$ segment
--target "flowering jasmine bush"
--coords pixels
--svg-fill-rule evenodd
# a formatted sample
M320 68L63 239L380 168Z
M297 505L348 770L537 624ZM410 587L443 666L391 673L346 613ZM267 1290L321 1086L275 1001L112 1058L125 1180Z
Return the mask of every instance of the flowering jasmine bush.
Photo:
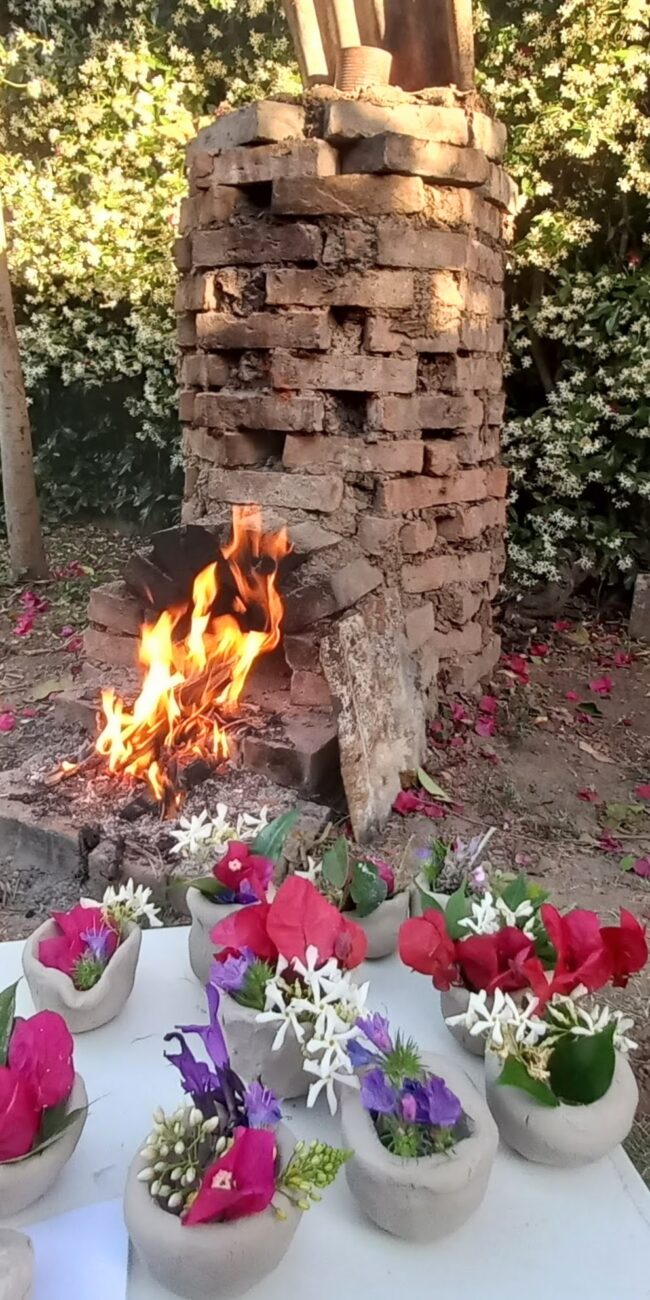
M341 911L354 910L359 917L366 917L395 893L395 876L391 867L386 863L361 856L352 849L346 836L341 836L326 850L320 862L309 858L307 870L303 872L297 871L296 876L303 876L311 881L321 893Z
M215 986L208 986L209 1024L179 1027L164 1040L178 1043L179 1051L166 1053L167 1058L179 1071L187 1101L168 1116L158 1107L153 1114L154 1126L140 1155L147 1162L137 1176L163 1210L180 1217L183 1226L232 1221L264 1212L270 1205L281 1217L283 1197L303 1211L320 1198L320 1191L330 1184L350 1153L317 1142L299 1143L287 1165L280 1169L275 1131L283 1115L277 1096L256 1081L246 1085L232 1068L224 1036L218 1021L219 993ZM190 1034L198 1037L209 1060L196 1058L185 1038Z
M188 883L216 904L246 904L267 901L274 868L281 855L283 844L299 816L298 811L289 811L268 823L265 808L258 819L248 814L239 815L235 829L225 825L226 805L218 805L218 820L208 821L205 812L175 833L177 842L173 851L183 852L187 857L205 859L206 855L221 851L210 875L192 880ZM195 852L190 852L190 844L197 846Z
M362 1032L362 1039L352 1041L349 1046L350 1058L360 1073L360 1093L362 1104L371 1117L380 1141L392 1154L402 1158L419 1158L450 1150L470 1132L469 1122L458 1098L446 1085L442 1078L432 1074L423 1066L416 1044L411 1040L406 1040L398 1033L393 1038L387 1019L377 1014L358 1019L357 1028Z
M62 1017L54 1012L42 1011L26 1019L15 1017L16 984L0 993L0 1163L16 1161L35 1154L51 1144L79 1117L80 1111L66 1112L66 1106L74 1085L73 1039Z
M92 900L84 900L68 912L56 912L51 914L59 933L53 937L41 940L38 946L38 957L42 965L59 970L70 977L75 987L82 991L88 990L98 983L111 958L124 938L128 924L147 921L150 927L161 926L157 908L150 901L151 889L137 886L130 880L116 890L113 886L108 887L99 906Z
M315 1076L308 1095L307 1106L312 1106L323 1088L332 1114L337 1106L335 1083L356 1085L348 1046L361 1033L355 1025L365 1005L369 984L356 985L349 973L364 960L368 942L364 931L325 900L311 882L294 876L283 882L273 902L248 907L218 923L212 933L213 940L223 945L211 972L211 983L242 1005L256 1009L258 1022L278 1024L272 1050L280 1050L289 1031L301 1046L305 1073Z

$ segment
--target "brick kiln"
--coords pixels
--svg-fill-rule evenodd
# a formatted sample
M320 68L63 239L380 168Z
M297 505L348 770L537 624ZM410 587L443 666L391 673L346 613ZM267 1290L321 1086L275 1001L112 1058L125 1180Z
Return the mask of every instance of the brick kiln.
M220 116L193 141L188 152L189 197L183 202L176 258L181 274L176 297L181 364L180 410L186 476L182 531L160 534L149 555L134 558L123 589L100 589L91 599L87 654L97 662L133 663L137 631L150 596L155 610L170 604L219 541L229 536L232 507L259 505L265 531L287 525L294 553L280 565L280 587L285 607L281 645L253 674L250 692L269 719L241 742L240 759L310 793L330 780L338 752L355 831L364 835L384 817L398 788L399 771L417 765L423 750L425 717L435 713L438 682L469 689L490 673L500 654L490 609L504 564L506 470L499 465L504 324L504 248L511 231L514 189L501 164L505 129L479 109L475 95L444 88L408 94L393 87L350 98L325 85L309 91L303 102L261 102Z

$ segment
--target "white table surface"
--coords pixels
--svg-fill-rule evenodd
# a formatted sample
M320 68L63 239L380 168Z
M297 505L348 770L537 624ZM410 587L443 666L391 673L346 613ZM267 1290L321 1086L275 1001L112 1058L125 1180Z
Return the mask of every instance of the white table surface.
M496 1159L486 1196L477 1214L455 1235L430 1246L402 1242L381 1231L364 1218L351 1196L343 1173L305 1217L281 1266L249 1294L251 1300L291 1300L304 1294L307 1300L402 1300L402 1295L437 1300L650 1300L650 1193L621 1149L582 1170L554 1170L530 1164L502 1145ZM121 1197L127 1165L149 1130L154 1106L174 1107L182 1100L178 1074L164 1059L162 1036L176 1025L206 1020L205 995L190 972L187 954L187 927L145 932L134 992L120 1016L104 1028L75 1037L76 1066L85 1080L92 1107L78 1149L50 1194L5 1226L23 1226L87 1203ZM401 1027L425 1048L456 1058L481 1088L482 1062L465 1054L449 1035L440 1017L439 999L427 978L412 974L392 958L367 964L364 972L371 981L370 1006L387 1013L394 1028ZM314 1112L307 1112L302 1102L288 1103L285 1115L298 1135L338 1142L338 1122L321 1098ZM127 1292L128 1300L166 1300L171 1294L151 1281L137 1261L132 1261ZM0 990L19 977L22 943L0 943ZM27 1015L33 1010L24 979L19 988L18 1011ZM92 1299L69 1291L68 1300Z

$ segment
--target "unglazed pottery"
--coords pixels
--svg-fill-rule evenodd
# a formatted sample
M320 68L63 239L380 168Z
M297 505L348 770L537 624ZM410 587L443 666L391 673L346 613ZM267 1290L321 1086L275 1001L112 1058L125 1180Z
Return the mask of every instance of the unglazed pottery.
M452 986L449 990L441 992L440 997L441 1013L446 1022L446 1017L460 1015L467 1011L470 995L469 991L463 987ZM446 1025L447 1029L459 1044L471 1054L480 1057L485 1056L485 1039L483 1035L472 1036L464 1025ZM488 999L489 1007L492 999Z
M560 1105L556 1107L545 1106L521 1089L496 1083L504 1063L488 1049L485 1060L486 1098L503 1140L528 1160L558 1167L577 1167L594 1161L607 1154L626 1138L632 1126L638 1101L638 1089L633 1072L626 1057L617 1052L614 1075L610 1087L600 1100L587 1105Z
M385 900L369 915L359 917L355 911L344 912L346 919L353 921L363 929L368 939L367 959L371 960L383 958L396 952L399 928L409 915L409 890L404 890Z
M67 1104L67 1111L83 1111L68 1128L40 1152L12 1161L0 1163L0 1217L7 1218L20 1212L44 1195L51 1187L74 1152L82 1132L86 1120L88 1101L84 1083L80 1075L75 1075L72 1092Z
M189 934L189 958L192 971L199 982L205 986L209 980L210 969L215 959L215 954L221 950L223 945L214 942L211 938L211 932L218 923L234 913L240 911L244 905L236 903L228 904L217 904L191 885L187 890L186 899L191 918L191 926Z
M256 1018L259 1013L255 1009L241 1005L225 993L221 1001L220 1014L233 1068L242 1078L251 1080L261 1077L263 1083L281 1098L289 1099L306 1095L315 1077L304 1072L302 1051L289 1025L282 1046L274 1051L272 1045L280 1026L279 1022L258 1022Z
M285 1217L280 1219L269 1206L264 1212L230 1222L183 1226L180 1218L160 1208L151 1196L147 1184L138 1181L138 1175L147 1163L139 1154L133 1161L128 1171L124 1202L124 1217L131 1240L138 1254L154 1278L176 1295L189 1300L219 1300L244 1294L275 1269L287 1251L301 1218L301 1212L284 1197L277 1198ZM277 1131L279 1152L278 1167L286 1165L291 1156L295 1143L287 1128L281 1124Z
M43 965L38 958L39 942L56 936L59 932L55 922L49 919L27 939L23 951L22 966L36 1010L52 1010L62 1016L71 1032L80 1033L96 1029L113 1020L123 1008L133 988L140 949L142 936L139 926L132 921L125 926L125 936L113 954L97 984L85 991L76 989L71 978L59 970Z
M392 1155L380 1142L371 1118L362 1105L359 1092L348 1088L341 1089L341 1121L343 1145L354 1152L344 1167L350 1190L366 1215L381 1228L394 1235L411 1241L432 1242L457 1230L478 1208L485 1194L498 1142L497 1128L484 1101L464 1071L448 1058L423 1054L422 1060L431 1073L441 1076L459 1099L471 1122L472 1134L458 1143L453 1152L416 1159L405 1159Z
M0 1228L0 1300L30 1300L32 1293L33 1271L34 1260L31 1240L21 1232Z
M430 890L423 873L418 873L411 887L411 916L421 916L428 908L433 907L437 904L439 909L445 910L450 895Z

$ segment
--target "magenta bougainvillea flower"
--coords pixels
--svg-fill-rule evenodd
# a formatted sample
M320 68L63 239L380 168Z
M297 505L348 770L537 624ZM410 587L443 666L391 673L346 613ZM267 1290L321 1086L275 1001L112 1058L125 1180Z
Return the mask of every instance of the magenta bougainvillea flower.
M201 1223L231 1221L263 1212L271 1204L276 1188L276 1173L277 1145L275 1135L267 1129L239 1128L235 1130L233 1145L226 1153L206 1170L197 1195L182 1221L185 1227Z

